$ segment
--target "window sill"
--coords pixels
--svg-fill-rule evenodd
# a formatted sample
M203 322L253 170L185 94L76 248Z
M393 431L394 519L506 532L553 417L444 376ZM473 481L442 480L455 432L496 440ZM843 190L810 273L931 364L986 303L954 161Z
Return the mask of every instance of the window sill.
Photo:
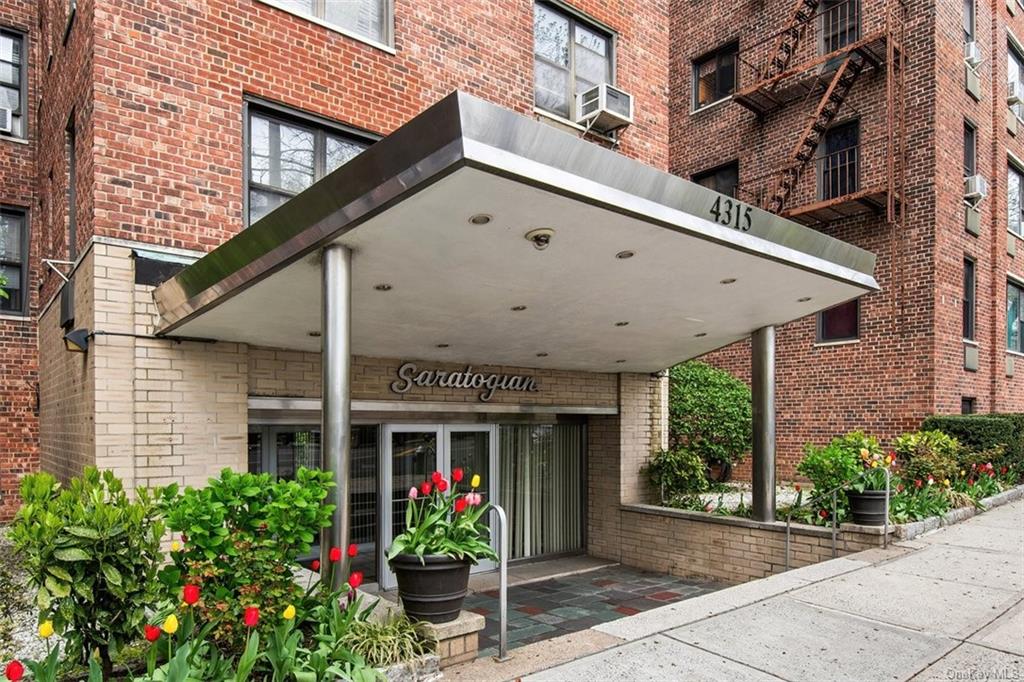
M8 313L0 313L0 321L20 322L25 323L31 322L32 320L31 316L27 313L22 314L10 312Z
M706 112L711 109L717 108L732 101L734 95L729 95L729 96L719 99L698 108L691 110L690 116L692 116Z
M1008 234L1009 234L1015 238L1020 241L1024 241L1024 235L1018 234L1008 229Z
M962 340L965 345L967 345L975 347L980 347L980 343L978 341L964 338Z
M326 21L317 17L307 14L299 12L294 9L273 0L256 0L259 2L298 17L352 39L393 55L397 54L396 49L392 46L372 39ZM389 19L393 25L393 14Z
M814 343L812 347L815 348L827 348L831 347L851 345L859 343L861 339L859 337L854 339L850 339L831 341L819 341Z
M19 137L15 137L4 135L0 135L0 140L12 143L25 145L29 145L29 140L24 138Z
M1005 352L1006 354L1011 356L1024 358L1024 353L1017 351L1006 349Z
M586 127L571 120L554 113L547 111L535 106L533 110L535 115L543 117L573 129L582 133L586 133L595 138L612 143L617 143L613 137L592 131L588 131Z

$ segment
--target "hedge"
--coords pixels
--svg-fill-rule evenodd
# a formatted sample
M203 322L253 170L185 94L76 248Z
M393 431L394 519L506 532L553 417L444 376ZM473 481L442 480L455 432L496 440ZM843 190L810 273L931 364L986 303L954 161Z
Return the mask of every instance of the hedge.
M1007 451L1006 455L1008 459L1019 464L1024 465L1024 413L1000 413L1002 414L978 415L971 415L975 417L987 417L1001 419L1010 423L1013 428L1013 432L1010 442L1006 444Z
M936 415L926 418L922 424L921 431L937 430L953 437L972 450L980 451L1000 446L1006 447L1007 458L1017 462L1021 445L1018 436L1018 422L1003 415Z

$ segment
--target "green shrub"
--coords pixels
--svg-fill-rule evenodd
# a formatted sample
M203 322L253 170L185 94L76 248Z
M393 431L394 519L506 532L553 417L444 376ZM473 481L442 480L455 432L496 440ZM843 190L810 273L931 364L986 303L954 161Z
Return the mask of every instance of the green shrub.
M422 634L416 624L403 614L393 614L380 621L366 620L354 621L340 642L355 655L362 658L369 667L385 668L400 662L410 662L434 650L434 643Z
M983 417L1002 419L1012 424L1013 430L1010 442L1005 444L1005 456L1002 463L1013 469L1016 473L1019 480L1024 479L1024 413L995 413L987 415L971 415L976 418Z
M822 495L851 481L863 471L861 453L864 449L870 454L880 453L881 448L877 439L858 431L833 439L828 445L819 448L809 444L805 446L805 455L796 470L813 483L816 495ZM840 500L845 501L845 495L840 493Z
M334 505L323 504L333 485L330 472L299 468L295 480L275 480L268 474L237 473L227 469L201 489L188 488L180 493L175 485L166 489L162 503L169 529L182 534L183 548L171 554L175 564L161 572L161 579L172 593L167 596L176 599L182 584L200 585L203 597L196 607L197 620L214 625L211 635L217 643L239 650L244 643L246 633L241 625L243 609L248 606L257 606L267 615L280 614L288 604L298 601L302 591L293 579L293 569L298 558L308 552L319 531L329 523Z
M709 486L706 476L706 465L703 459L693 451L681 447L671 450L662 450L653 457L645 470L653 486L660 492L663 502L668 501L680 496L693 495L707 491Z
M129 499L120 481L111 473L89 468L64 490L52 475L43 473L26 476L21 483L22 502L10 536L21 554L31 584L37 589L36 600L42 619L51 619L67 641L66 651L80 652L83 662L90 651L98 650L105 679L110 679L111 659L125 644L136 640L159 588L156 574L164 556L159 547L165 529L153 499L146 490L137 490L134 501Z
M920 431L940 431L958 440L960 444L974 451L986 450L999 446L1007 448L1014 442L1015 425L1013 421L991 415L938 415L925 418Z
M674 448L683 447L693 452L709 463L734 463L741 460L752 446L752 413L750 389L741 381L724 371L700 362L692 361L675 366L670 370L669 405L669 421L670 439Z
M929 476L939 483L956 476L960 467L960 462L964 449L958 440L938 430L916 432L898 437L893 444L901 477L908 486L918 481L926 482Z

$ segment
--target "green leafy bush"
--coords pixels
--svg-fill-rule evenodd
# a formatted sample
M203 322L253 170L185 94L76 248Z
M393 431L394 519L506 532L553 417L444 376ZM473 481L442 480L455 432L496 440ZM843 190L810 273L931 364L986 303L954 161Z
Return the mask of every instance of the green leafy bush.
M652 484L660 493L662 503L679 497L690 496L707 491L709 487L706 475L706 464L700 456L691 450L684 448L677 448L670 450L662 450L653 457L645 469L647 475Z
M741 381L724 371L700 362L692 361L672 367L669 378L669 422L670 438L673 448L684 448L698 455L707 463L734 463L741 460L752 446L752 413L750 389Z
M68 642L66 650L80 652L83 662L90 651L98 650L105 679L110 679L111 658L123 645L136 639L145 621L145 609L152 605L159 588L156 574L164 556L159 547L164 530L156 503L146 490L137 490L134 501L129 499L120 481L111 473L89 468L64 490L52 475L43 473L26 476L21 482L22 505L17 514L10 536L23 559L30 582L37 589L36 600L43 620L50 619Z
M962 445L972 450L979 451L1001 446L1008 447L1014 440L1015 427L1013 421L991 415L937 415L926 418L922 424L921 431L940 431L956 439Z
M872 455L881 451L879 443L875 438L858 431L833 439L828 445L819 448L809 444L805 446L805 456L797 467L797 471L813 483L815 496L823 495L834 489L839 488L854 480L863 470L861 453L865 450ZM841 502L845 502L845 494L840 491L839 497Z
M386 668L399 662L412 661L434 650L434 643L422 634L416 624L403 614L392 614L380 621L366 620L354 622L340 641L354 654L362 658L368 666Z
M1009 443L1005 444L1005 457L1001 462L1015 472L1017 480L1024 480L1024 413L995 413L987 415L971 415L976 418L985 417L1001 419L1010 423L1013 429L1012 435Z
M161 578L175 599L182 584L201 586L203 598L197 605L197 619L214 625L211 635L215 641L236 649L243 646L246 634L241 625L243 609L256 604L267 614L278 613L301 597L301 588L293 581L293 569L298 558L308 552L319 531L329 523L334 505L323 504L333 485L330 473L300 467L294 480L275 480L268 474L236 473L227 468L204 488L188 488L181 492L173 485L166 490L161 503L170 529L181 534L183 549L172 552L173 564L161 573Z
M918 487L927 483L929 477L940 483L955 477L960 468L959 459L962 455L963 447L956 439L939 430L915 432L898 437L893 444L897 459L900 475L906 485Z

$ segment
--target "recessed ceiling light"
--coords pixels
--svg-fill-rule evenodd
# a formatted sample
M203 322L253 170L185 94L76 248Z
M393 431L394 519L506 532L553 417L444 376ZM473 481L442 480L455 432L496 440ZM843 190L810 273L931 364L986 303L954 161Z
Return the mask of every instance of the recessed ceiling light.
M630 323L627 321L620 321L615 323L615 326L619 327L623 327L628 325Z
M480 213L482 214L475 214L469 218L469 222L474 225L485 225L489 223L492 219L491 215Z
M808 302L812 300L812 297L806 296L798 299L798 302Z
M392 285L385 283L374 285L374 289L378 291L389 291L392 289Z
M523 305L518 305L511 307L511 310L516 312L523 311L527 309L527 306Z
M735 278L726 278L721 280L720 279L720 284L726 285L734 283L737 281Z
M620 364L624 363L627 361L624 359L619 359L615 361L617 362L615 363Z
M319 331L310 331L306 333L308 334L308 336L316 338L321 336L321 332Z
M549 354L546 352L538 352L537 354L536 352L536 357L542 358L543 357L548 357Z
M628 259L634 256L636 253L630 250L625 250L617 253L615 258L622 259Z
M446 343L440 343L435 345L438 348L448 348L450 344Z
M703 332L701 332L694 335L697 338L707 337L707 333Z

